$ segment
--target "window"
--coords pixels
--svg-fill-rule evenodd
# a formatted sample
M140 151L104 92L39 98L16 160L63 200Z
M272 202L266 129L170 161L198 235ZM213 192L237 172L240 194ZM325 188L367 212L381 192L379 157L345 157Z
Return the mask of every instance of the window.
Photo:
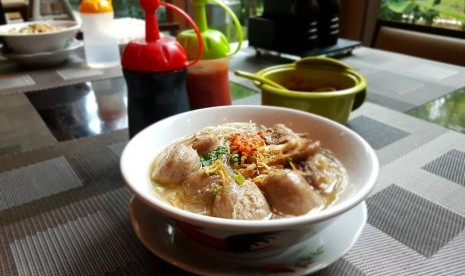
M384 20L402 22L416 25L420 25L438 28L450 29L460 31L465 31L465 0L383 0L381 4L379 15L380 19Z

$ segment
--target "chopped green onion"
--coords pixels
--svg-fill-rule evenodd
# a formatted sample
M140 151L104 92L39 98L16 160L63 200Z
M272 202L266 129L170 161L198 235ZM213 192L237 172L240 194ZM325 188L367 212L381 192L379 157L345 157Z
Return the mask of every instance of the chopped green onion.
M235 174L234 177L235 181L239 184L243 184L245 180L244 176L243 176L239 174Z
M230 154L229 158L229 162L232 164L239 164L240 159L240 155L237 153L233 153L231 154Z
M200 160L203 167L209 166L213 164L216 160L220 159L224 154L228 154L229 152L227 148L223 146L219 146L214 150L213 151L206 154L200 156Z
M221 192L222 188L222 187L221 185L217 185L217 187L216 185L213 191L213 196L215 196Z

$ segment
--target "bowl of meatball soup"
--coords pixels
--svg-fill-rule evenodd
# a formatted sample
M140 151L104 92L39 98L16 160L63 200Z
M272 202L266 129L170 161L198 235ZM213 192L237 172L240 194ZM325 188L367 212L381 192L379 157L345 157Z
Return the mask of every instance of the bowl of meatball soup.
M248 106L214 107L189 111L159 121L143 130L130 140L123 151L120 164L121 171L130 191L148 207L168 221L175 230L206 246L225 252L257 256L273 253L303 242L324 229L340 216L362 203L374 186L378 175L379 166L375 152L363 138L345 126L323 117L294 109L270 106Z

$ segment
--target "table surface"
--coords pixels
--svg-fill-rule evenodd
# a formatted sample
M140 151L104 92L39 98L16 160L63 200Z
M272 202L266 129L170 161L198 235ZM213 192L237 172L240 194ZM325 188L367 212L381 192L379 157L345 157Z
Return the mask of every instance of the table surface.
M136 237L128 215L128 205L131 195L125 186L119 170L119 157L128 140L126 110L126 86L119 67L99 70L85 68L81 53L75 53L68 63L51 68L19 70L16 64L0 59L0 128L0 275L180 275L188 273L150 253ZM368 219L359 239L342 258L316 274L319 275L464 275L465 269L465 68L362 47L341 59L368 79L368 98L361 108L353 112L347 126L365 138L376 152L380 162L380 174L374 189L366 200ZM292 57L269 55L256 56L253 49L246 47L231 59L231 71L238 69L254 72L271 65L292 62ZM260 94L250 81L234 76L231 72L230 77L234 104L261 104ZM292 275L292 267L288 266L284 275Z

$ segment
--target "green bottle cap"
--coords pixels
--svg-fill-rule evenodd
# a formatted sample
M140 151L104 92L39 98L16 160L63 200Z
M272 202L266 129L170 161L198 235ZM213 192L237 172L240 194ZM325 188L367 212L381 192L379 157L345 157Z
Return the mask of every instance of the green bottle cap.
M243 34L241 25L234 12L221 2L216 0L211 1L224 9L232 19L236 26L238 42L238 45L234 52L231 52L229 41L223 33L217 30L208 28L206 13L206 6L209 1L207 0L193 0L194 10L194 20L200 31L204 48L201 59L204 60L221 58L233 55L238 52L241 47L243 39ZM198 52L199 42L194 30L190 29L183 31L177 36L177 40L186 50L188 59L194 59Z

